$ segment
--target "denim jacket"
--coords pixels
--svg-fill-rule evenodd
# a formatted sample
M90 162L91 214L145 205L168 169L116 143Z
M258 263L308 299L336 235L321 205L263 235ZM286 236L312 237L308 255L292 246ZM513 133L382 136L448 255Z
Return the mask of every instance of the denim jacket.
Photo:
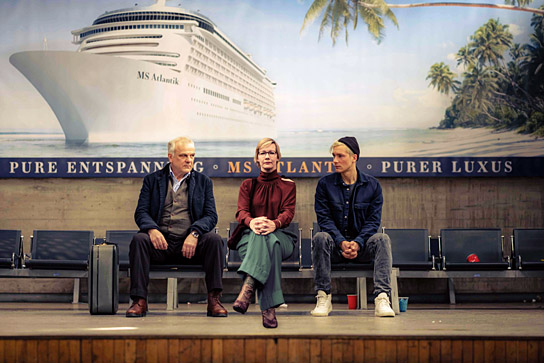
M334 173L321 178L318 183L315 196L315 210L320 229L330 235L338 246L345 240L355 240L363 250L366 241L377 232L381 222L381 213L383 202L382 189L376 178L361 172L357 169L358 176L351 192L351 199L346 201L344 196L348 187L343 182L340 173Z

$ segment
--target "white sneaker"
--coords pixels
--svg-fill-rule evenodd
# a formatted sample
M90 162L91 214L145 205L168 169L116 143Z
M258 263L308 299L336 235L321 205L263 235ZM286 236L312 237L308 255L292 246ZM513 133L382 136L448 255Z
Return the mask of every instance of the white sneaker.
M316 297L317 299L316 307L311 311L311 315L313 316L324 317L329 315L329 314L332 310L332 294L328 294L328 295L323 291L319 290Z
M395 316L395 312L391 308L389 299L386 293L382 292L376 297L374 301L375 305L375 316L382 317L393 317Z

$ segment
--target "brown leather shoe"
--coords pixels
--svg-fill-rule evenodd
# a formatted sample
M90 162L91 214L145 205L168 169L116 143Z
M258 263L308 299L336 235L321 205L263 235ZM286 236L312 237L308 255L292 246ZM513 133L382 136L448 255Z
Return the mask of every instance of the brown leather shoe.
M139 298L132 301L132 304L126 313L126 317L143 317L145 316L147 311L148 311L147 303L146 299L140 298Z
M244 283L239 294L239 295L233 305L233 309L238 312L244 314L247 310L250 304L254 294L254 288L248 284Z
M278 324L275 313L275 308L269 308L269 309L262 311L263 325L266 328L275 328L279 325Z
M227 317L228 314L227 311L222 305L219 299L221 295L220 291L215 290L209 293L208 292L208 297L207 316L218 317Z

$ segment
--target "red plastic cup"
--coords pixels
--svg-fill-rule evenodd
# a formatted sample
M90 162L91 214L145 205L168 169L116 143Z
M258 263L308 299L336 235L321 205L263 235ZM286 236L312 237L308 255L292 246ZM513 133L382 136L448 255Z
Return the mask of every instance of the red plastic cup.
M477 255L473 253L467 256L467 262L473 263L477 262L481 262L480 261Z
M357 295L347 295L348 299L348 305L349 309L353 310L357 308Z

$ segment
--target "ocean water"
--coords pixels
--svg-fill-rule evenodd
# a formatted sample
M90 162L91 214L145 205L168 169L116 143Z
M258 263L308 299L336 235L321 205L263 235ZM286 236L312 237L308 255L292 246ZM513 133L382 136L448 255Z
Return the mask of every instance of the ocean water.
M413 156L413 151L415 145L429 145L438 142L446 136L442 130L430 129L409 129L405 130L318 130L280 131L276 140L281 147L282 155L288 157L324 157L329 156L329 146L336 140L344 136L354 136L358 139L362 154L368 156L406 156L404 150ZM166 143L92 143L81 145L66 145L63 133L50 134L40 133L0 133L0 157L159 157L166 156ZM252 157L258 140L242 141L218 141L212 142L195 140L197 157Z

